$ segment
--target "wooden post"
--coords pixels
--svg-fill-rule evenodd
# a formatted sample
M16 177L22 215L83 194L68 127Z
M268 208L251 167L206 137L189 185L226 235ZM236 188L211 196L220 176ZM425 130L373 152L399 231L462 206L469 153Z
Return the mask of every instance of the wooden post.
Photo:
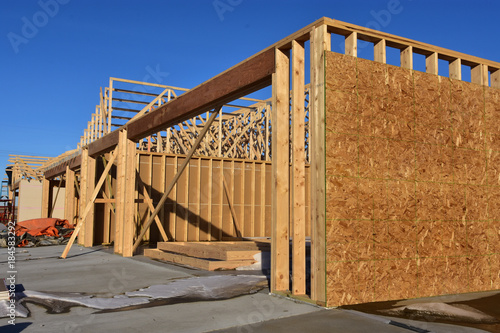
M426 72L432 74L438 75L438 53L435 52L431 54L427 56L426 57Z
M289 290L289 198L289 167L290 163L289 152L290 107L289 102L290 91L289 76L289 59L288 50L284 51L279 49L275 49L275 58L276 68L272 80L273 97L272 116L272 160L273 178L272 233L271 262L272 263L271 278L271 291L285 291Z
M413 47L411 46L409 46L402 50L401 51L400 55L401 59L401 66L402 68L413 69Z
M487 86L489 86L488 68L487 65L479 64L477 65L471 69L471 82L477 84Z
M311 216L311 298L320 304L326 304L326 216L326 206L325 202L326 198L325 177L326 170L325 159L325 67L324 63L325 51L331 49L331 40L330 35L327 31L327 27L324 25L314 29L311 33L311 45L310 49L311 55L310 70L311 80L310 90L309 117L310 124L309 139L310 168Z
M65 209L64 207L65 218L70 224L74 224L74 208L75 188L74 184L75 180L75 171L71 170L68 165L66 168L66 176L65 199Z
M80 196L80 211L83 212L89 203L89 198L95 187L95 159L88 155L88 149L82 149L81 176L81 182L80 187L81 191ZM87 247L92 246L93 244L94 209L92 204L86 218L87 222L85 223L85 227L82 229L78 238L78 243Z
M357 57L357 32L352 32L351 34L345 37L345 54L348 55L352 56Z
M292 250L292 282L293 280L292 292L296 295L301 295L306 293L306 255L305 238L306 234L305 225L305 114L304 110L305 76L305 56L304 45L296 41L292 41L292 141L292 213L293 229Z
M374 61L384 63L385 65L386 61L386 41L387 40L383 39L378 42L374 44Z
M48 218L49 216L50 204L50 200L51 184L49 179L43 178L42 183L42 200L41 217L44 218Z
M500 69L498 69L496 70L491 72L490 76L491 78L491 87L498 88L500 88Z
M115 252L120 253L125 257L129 257L133 255L133 240L135 232L135 227L134 218L135 214L136 174L136 143L127 138L127 130L124 129L120 131L119 142L117 173L117 178L116 217Z
M455 59L455 60L450 62L449 65L449 77L452 79L460 80L462 79L461 70L461 59Z

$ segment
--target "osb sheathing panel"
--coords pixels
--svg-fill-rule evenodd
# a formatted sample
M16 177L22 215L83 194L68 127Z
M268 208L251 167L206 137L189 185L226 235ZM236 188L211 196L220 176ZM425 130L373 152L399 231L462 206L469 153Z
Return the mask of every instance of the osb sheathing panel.
M327 290L328 306L496 289L500 288L500 127L497 122L500 117L500 91L496 89L334 53L326 52L326 126L327 250Z

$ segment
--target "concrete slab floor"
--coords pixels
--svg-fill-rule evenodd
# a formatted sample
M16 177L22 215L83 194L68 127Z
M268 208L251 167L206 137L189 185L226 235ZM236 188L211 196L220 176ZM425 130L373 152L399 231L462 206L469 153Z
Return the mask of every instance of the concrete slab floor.
M95 309L77 306L71 308L67 313L51 314L42 306L30 303L26 304L32 314L27 318L16 318L16 326L8 324L9 318L0 319L0 332L198 332L202 332L255 323L261 321L292 316L321 310L319 308L306 304L301 304L268 295L268 289L263 291L226 300L190 302L150 307L139 307L132 310L101 313ZM157 262L141 256L126 258L111 253L103 247L85 248L74 245L66 259L58 259L65 246L50 246L33 248L17 249L16 258L16 284L21 284L27 290L50 292L73 292L86 293L102 297L111 297L157 284L164 284L176 279L198 276L236 274L263 274L259 272L228 271L224 272L208 272ZM8 269L7 250L3 248L0 252L0 276L5 276Z
M166 305L142 306L124 311L101 312L95 309L79 306L73 307L66 313L50 314L45 307L31 303L26 304L32 314L27 318L16 318L16 326L9 325L8 318L0 319L0 332L187 332L383 332L485 332L477 329L452 325L370 315L349 310L339 309L326 310L311 305L269 295L265 289L257 293L224 300L208 301L189 301ZM66 260L58 259L65 246L58 246L18 249L16 254L17 282L27 290L50 292L75 292L86 293L102 297L110 297L158 284L165 284L172 280L200 276L236 274L245 275L263 273L252 271L231 271L209 272L158 262L142 256L127 258L112 254L111 249L103 247L85 248L74 245ZM7 249L0 249L0 278L8 272Z

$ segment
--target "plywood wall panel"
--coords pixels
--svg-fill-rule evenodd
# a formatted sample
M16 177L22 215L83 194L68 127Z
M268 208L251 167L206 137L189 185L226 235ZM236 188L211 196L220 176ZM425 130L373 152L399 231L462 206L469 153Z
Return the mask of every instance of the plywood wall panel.
M271 230L270 222L271 198L270 193L272 185L269 181L271 174L271 162L237 160L208 157L193 157L189 165L170 194L164 206L165 211L161 220L170 239L176 241L213 241L237 236L227 197L223 184L223 174L227 182L230 199L234 206L242 237L269 237ZM139 156L139 174L150 192L155 204L164 192L164 188L173 178L185 157L178 155L141 152ZM138 223L142 225L150 213L146 203L139 203L139 212ZM151 228L151 241L158 241L160 236L157 228ZM306 236L310 234L310 222L308 218L308 224ZM139 193L139 199L144 199L143 195Z
M497 122L500 111L500 92L496 89L328 52L326 83L326 171L327 197L326 218L328 281L328 306L362 302L391 300L499 288L500 248L500 132Z

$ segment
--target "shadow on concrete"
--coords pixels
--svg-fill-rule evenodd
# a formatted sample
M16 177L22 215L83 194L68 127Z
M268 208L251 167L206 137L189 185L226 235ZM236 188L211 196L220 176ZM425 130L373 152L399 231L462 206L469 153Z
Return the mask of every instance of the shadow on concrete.
M18 323L14 325L8 324L9 325L0 326L0 332L5 333L18 333L23 331L33 323L29 322L27 323Z

